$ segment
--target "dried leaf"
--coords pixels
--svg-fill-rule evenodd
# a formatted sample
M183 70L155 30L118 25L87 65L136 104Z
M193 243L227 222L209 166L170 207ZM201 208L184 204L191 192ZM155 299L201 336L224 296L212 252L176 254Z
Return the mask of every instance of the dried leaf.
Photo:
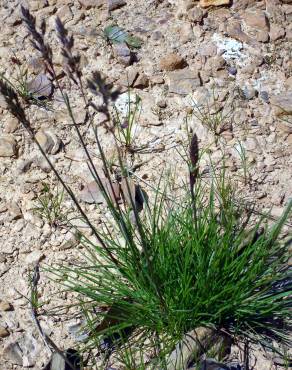
M91 181L90 183L86 184L82 191L81 190L80 196L81 200L87 203L99 203L97 204L105 203L105 200L102 191L96 181ZM112 183L112 187L109 180L105 178L101 178L102 183L110 198L113 203L115 203L115 199L119 199L120 198L120 194L119 185L116 183Z
M32 95L38 98L43 97L49 97L52 93L52 91L53 87L51 82L45 74L39 74L32 80L28 82L27 87L27 88Z

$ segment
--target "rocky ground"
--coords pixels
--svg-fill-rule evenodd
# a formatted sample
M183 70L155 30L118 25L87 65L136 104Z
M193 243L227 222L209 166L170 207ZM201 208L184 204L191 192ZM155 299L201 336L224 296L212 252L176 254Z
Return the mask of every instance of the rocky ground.
M175 170L174 182L177 186L185 180L186 168L179 150L187 143L186 116L189 128L198 134L201 149L207 147L214 162L220 165L224 151L226 165L248 200L254 202L259 210L271 209L272 217L279 218L291 193L291 174L290 167L292 136L292 2L276 0L255 1L249 0L220 1L224 5L208 7L208 3L219 3L219 1L165 0L0 0L1 33L0 38L0 71L7 76L16 76L17 66L10 61L15 56L28 68L30 79L42 72L38 57L29 42L26 30L20 16L20 4L28 6L37 19L46 19L48 38L54 47L55 63L61 68L62 61L54 29L55 16L59 16L75 37L75 46L82 56L81 61L85 77L90 78L92 71L101 71L111 83L126 93L128 84L142 100L142 111L136 126L133 145L138 149L128 160L136 169L133 177L147 192L159 179L163 168ZM24 130L8 111L5 101L0 97L0 340L1 345L0 370L19 369L29 366L40 370L48 360L49 355L35 327L25 295L29 295L29 272L38 260L50 265L76 260L81 247L70 231L61 227L52 227L34 212L44 181L57 191L55 178ZM88 199L87 185L91 176L88 170L84 153L72 128L63 103L56 91L51 102L51 110L29 107L30 117L42 146L65 179L76 191L88 213L97 222L105 209L96 207L97 200ZM75 343L69 330L76 321L44 316L40 319L44 329L62 349ZM130 50L125 44L112 46L101 37L104 27L115 23L143 41L141 49ZM93 134L85 123L82 97L72 84L70 94L75 114L97 165L100 166ZM64 302L66 294L52 298L59 288L41 276L39 296L49 306L55 306ZM197 106L209 107L209 113L223 112L224 124L215 129L203 122ZM116 160L110 134L101 125L100 132L107 156L110 161ZM262 354L257 354L255 368L259 370L276 369L276 365ZM103 123L107 118L101 113L95 117L97 125ZM239 153L245 153L246 178ZM127 93L118 99L122 110L124 102ZM71 202L65 197L64 208L70 208ZM65 78L60 82L66 86Z

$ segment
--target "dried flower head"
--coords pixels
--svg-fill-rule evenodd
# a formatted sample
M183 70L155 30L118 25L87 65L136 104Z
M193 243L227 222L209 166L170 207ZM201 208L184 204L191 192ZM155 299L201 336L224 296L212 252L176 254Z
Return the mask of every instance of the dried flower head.
M64 58L64 65L63 67L68 76L76 83L80 78L82 74L80 67L80 54L73 54L74 39L72 35L69 36L67 31L59 17L56 17L56 30L58 38L61 43L61 52Z
M52 62L52 50L50 46L46 43L44 38L46 30L46 25L43 19L40 26L40 32L36 28L36 21L35 17L31 14L27 8L21 6L22 18L32 38L30 41L34 48L40 52L46 64L47 69L49 73L53 76L52 67L53 63Z
M190 169L190 187L192 195L193 197L193 193L194 185L195 185L198 174L198 162L199 158L198 141L197 136L198 135L194 134L191 140L189 149L190 161L191 164Z

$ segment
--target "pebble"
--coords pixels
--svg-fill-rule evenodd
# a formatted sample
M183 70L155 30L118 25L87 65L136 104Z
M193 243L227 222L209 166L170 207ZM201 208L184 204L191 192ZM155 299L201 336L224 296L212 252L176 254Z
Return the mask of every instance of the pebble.
M114 53L118 61L122 64L126 66L130 65L132 61L132 55L130 50L126 43L122 43L120 44L114 45Z
M86 184L80 193L80 199L85 202L88 203L95 203L100 204L104 202L105 202L104 196L103 195L98 185L95 181L89 182L91 183ZM113 183L113 189L115 193L115 196L113 193L110 186L109 181L109 180L103 178L100 180L104 183L103 184L109 193L110 197L114 201L115 197L119 199L119 187L117 183Z
M233 76L235 76L237 73L237 68L235 67L230 66L232 67L228 67L228 73Z
M62 20L62 22L66 23L73 19L73 14L71 9L69 5L64 5L60 7L57 12L56 15L57 16Z
M269 31L269 26L268 21L264 12L259 10L253 11L248 10L244 13L242 17L246 25L253 28L264 31Z
M285 29L281 26L277 24L272 23L270 26L270 31L269 33L271 41L275 41L280 39L284 37L285 35Z
M61 141L51 130L47 129L41 129L36 133L35 137L46 154L56 154L60 149L61 145Z
M95 7L98 8L100 8L104 6L105 4L105 0L78 0L78 1L81 5L83 7L87 10Z
M138 77L134 83L133 87L141 89L145 88L149 86L149 80L148 76L143 73L140 73L138 76Z
M139 73L137 69L137 68L131 66L127 68L120 79L118 80L118 84L125 87L131 87L133 86L135 81L137 78Z
M22 218L23 216L22 212L18 204L17 203L12 201L13 202L10 202L8 206L8 210L10 218L10 220L16 220Z
M5 301L0 301L0 311L9 311L13 309L12 305L9 302Z
M112 11L118 9L123 6L127 4L125 0L108 0L108 7L109 11Z
M174 93L181 95L187 95L193 92L194 90L200 86L201 82L197 71L193 71L188 69L183 70L171 72L168 74L169 84L169 92Z
M274 108L276 116L277 115L292 115L292 89L288 91L277 95L273 95L270 100L271 100L271 104Z
M27 255L25 259L26 264L30 265L34 265L44 258L45 257L42 251L36 250Z
M266 102L267 103L269 103L269 95L267 91L260 91L260 94L259 94L262 100Z
M0 327L0 338L4 338L10 335L9 334L9 333L7 329L1 326Z
M232 0L200 0L199 5L204 8L206 7L215 6L229 5L231 1Z
M19 121L14 117L10 117L5 123L4 128L4 132L8 133L12 133L16 131L19 126Z
M199 7L195 7L191 9L187 12L187 17L189 21L196 23L198 23L202 22L204 15L204 11Z
M179 55L175 53L171 53L161 58L159 64L161 69L167 71L173 71L175 70L184 68L186 64L184 58Z
M0 137L0 157L12 157L16 155L17 151L17 143L15 139L12 135L8 135Z
M15 341L9 344L5 347L3 352L5 358L9 359L12 363L24 367L33 367L37 358L40 349L38 344L36 340L31 334L25 333Z

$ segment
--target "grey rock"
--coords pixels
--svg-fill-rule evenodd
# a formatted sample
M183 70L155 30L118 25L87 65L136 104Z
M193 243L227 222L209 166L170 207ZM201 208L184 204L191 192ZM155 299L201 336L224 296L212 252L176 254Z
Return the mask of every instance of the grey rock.
M201 82L197 71L192 71L188 69L184 69L177 71L171 72L168 74L169 82L169 92L174 93L181 95L187 95L191 93L197 88L200 86Z
M125 5L126 5L126 1L124 0L108 0L108 7L109 11L112 11L117 9Z
M235 67L228 67L228 70L229 74L235 76L237 73L237 68Z
M8 206L8 210L10 218L10 220L16 220L23 217L22 212L20 208L16 202L11 202Z
M120 63L126 66L130 65L132 60L132 55L130 50L126 43L122 43L120 44L114 45L114 51L115 55Z
M99 8L103 7L105 4L106 0L78 0L82 7L84 7L86 9L95 8L93 7Z
M17 154L17 144L15 138L11 135L7 135L0 137L0 157L11 157Z
M213 359L205 359L207 360L203 360L200 364L199 370L243 370L241 366L238 364L225 364L217 361Z
M28 265L34 265L40 261L40 260L44 258L44 255L42 251L37 250L32 252L26 256L25 261Z
M25 333L25 334L4 348L4 357L14 364L19 365L25 367L30 367L34 366L39 352L39 347L36 340L31 334Z
M187 12L187 16L188 20L192 22L199 23L202 21L204 15L204 11L199 7L193 7Z
M252 100L256 95L256 91L253 87L249 86L244 86L242 90L243 96L244 96L246 100Z
M89 183L85 185L85 186L80 193L80 199L85 202L88 203L96 203L100 204L104 202L105 202L105 200L101 190L98 185L95 181L93 181ZM103 185L111 199L113 202L115 199L119 199L120 194L119 193L119 185L116 183L112 183L112 185L113 189L111 189L110 183L108 179L106 179L102 178Z
M41 129L36 133L35 137L44 151L48 154L56 154L60 149L61 145L61 141L51 130L47 129Z
M260 94L259 94L262 100L266 102L267 103L269 103L269 96L268 92L264 91L260 91Z
M271 99L271 103L275 110L276 115L292 115L292 89L288 91L277 95L272 96Z
M16 131L19 125L19 121L15 118L14 117L10 117L5 123L4 130L7 133L12 133Z

